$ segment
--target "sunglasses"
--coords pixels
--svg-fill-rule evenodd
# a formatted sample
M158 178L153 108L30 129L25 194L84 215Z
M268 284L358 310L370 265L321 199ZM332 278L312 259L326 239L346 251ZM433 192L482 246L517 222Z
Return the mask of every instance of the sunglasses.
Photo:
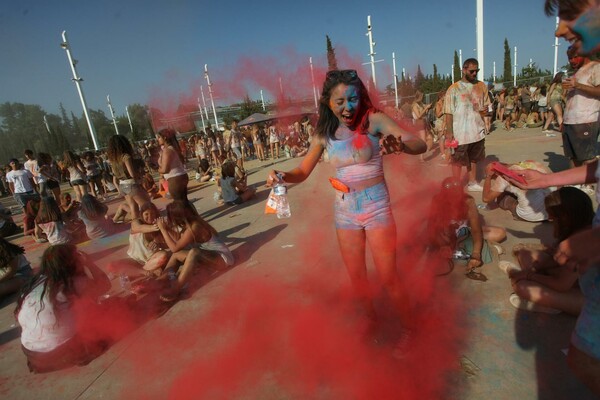
M356 70L352 70L348 69L349 70L331 70L327 72L326 76L326 80L339 79L341 78L346 79L357 79L358 77Z
M477 73L481 70L479 69L475 69L473 70L467 70L467 72L472 73L470 74Z

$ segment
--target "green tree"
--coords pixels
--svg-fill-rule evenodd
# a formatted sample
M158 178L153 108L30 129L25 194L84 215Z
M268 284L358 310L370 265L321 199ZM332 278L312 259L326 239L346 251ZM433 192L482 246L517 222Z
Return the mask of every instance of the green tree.
M328 35L326 35L327 56L328 66L328 70L336 70L338 69L337 62L335 54L335 50L332 45L331 41Z
M513 82L512 68L510 48L507 38L505 38L504 45L504 54L503 73L502 80L505 86L511 87Z
M462 77L461 70L462 72L462 65L460 65L460 60L458 57L458 51L454 50L454 60L452 63L452 69L454 72L454 82L459 81Z
M416 89L421 90L422 90L422 87L425 81L425 77L421 69L419 64L417 67L417 71L414 80L414 85Z

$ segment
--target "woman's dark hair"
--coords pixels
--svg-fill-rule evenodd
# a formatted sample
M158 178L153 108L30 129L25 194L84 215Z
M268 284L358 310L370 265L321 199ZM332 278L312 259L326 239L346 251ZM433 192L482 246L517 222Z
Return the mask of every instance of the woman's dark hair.
M328 71L324 82L321 97L319 103L319 117L315 131L315 135L320 138L327 140L336 140L335 135L336 131L339 126L339 120L330 108L329 102L333 91L339 84L343 84L355 86L358 90L359 98L359 102L358 115L355 117L361 131L367 131L369 122L368 117L369 112L379 112L373 105L368 93L367 89L354 70L332 70Z
M182 162L184 161L184 157L179 146L178 139L177 141L176 135L176 131L172 129L168 128L166 128L161 130L156 134L159 136L163 138L166 143L174 148Z
M25 252L24 248L8 241L2 237L0 237L0 266L5 266L15 257Z
M39 152L37 156L37 158L38 166L49 165L52 163L52 159L51 155L47 153Z
M65 150L63 154L63 163L66 168L72 167L76 165L80 160L79 156L68 150Z
M39 209L36 217L35 222L39 224L51 222L55 222L62 221L61 211L56 201L53 197L45 197L41 199Z
M146 211L151 209L155 211L158 216L159 212L159 211L155 204L150 201L145 203L140 207L140 214L141 214Z
M130 142L125 136L121 135L113 135L109 140L108 144L107 155L108 159L112 162L120 162L123 155L127 154L133 158L134 156L134 151Z
M39 299L40 303L40 313L44 308L44 298L47 291L48 293L48 298L52 305L56 307L56 296L58 292L62 292L66 297L73 297L76 293L73 278L77 273L79 261L77 255L77 249L75 245L67 244L59 244L48 247L43 253L41 262L40 269L23 287L17 301L17 306L15 310L17 316L25 299L34 288L40 284L44 285Z
M91 159L95 161L95 154L91 151L87 151L83 153L83 158L87 160L89 158L93 158Z
M214 234L217 234L216 230L207 222L201 217L198 214L194 207L188 201L176 200L166 206L168 222L173 226L192 228L190 227L195 223L197 223Z
M201 159L199 163L199 167L202 172L205 173L209 170L210 166L207 159Z
M108 207L93 196L89 194L86 194L81 197L80 209L83 214L90 220L96 220L103 219L108 211Z
M547 90L546 85L543 85L540 89L540 95L542 96L546 96L547 94Z
M221 169L222 177L227 178L231 177L235 177L235 163L231 161L227 161L222 164L222 165Z
M562 81L563 75L564 77L564 72L560 71L562 72L558 72L554 77L551 83L552 84L557 83L561 83Z
M569 21L573 20L585 10L589 3L589 0L546 0L544 10L547 16L554 16L556 13L562 19Z
M562 187L546 196L544 201L546 210L555 227L554 235L559 242L566 239L577 232L590 227L595 214L594 213L592 202L588 195L579 189L574 187Z

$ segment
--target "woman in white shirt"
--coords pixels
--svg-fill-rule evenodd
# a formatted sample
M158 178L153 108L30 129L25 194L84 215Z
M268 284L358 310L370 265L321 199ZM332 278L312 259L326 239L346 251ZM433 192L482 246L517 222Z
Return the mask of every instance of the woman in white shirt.
M47 248L42 257L40 271L26 283L18 300L15 316L22 328L21 342L23 351L27 357L30 372L47 372L75 365L85 365L100 354L107 346L96 336L96 340L84 339L80 317L88 313L79 312L85 304L95 304L99 296L109 290L110 282L107 277L85 254L78 252L74 245L57 245Z

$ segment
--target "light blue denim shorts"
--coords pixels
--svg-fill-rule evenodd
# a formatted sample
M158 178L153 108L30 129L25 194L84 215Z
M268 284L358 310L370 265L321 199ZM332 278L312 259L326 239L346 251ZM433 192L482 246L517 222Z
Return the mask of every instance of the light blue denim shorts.
M359 230L363 229L367 230L372 229L382 228L394 223L393 215L391 211L389 193L385 182L382 182L361 191L352 191L348 193L343 193L336 190L335 211L335 223L337 229Z

